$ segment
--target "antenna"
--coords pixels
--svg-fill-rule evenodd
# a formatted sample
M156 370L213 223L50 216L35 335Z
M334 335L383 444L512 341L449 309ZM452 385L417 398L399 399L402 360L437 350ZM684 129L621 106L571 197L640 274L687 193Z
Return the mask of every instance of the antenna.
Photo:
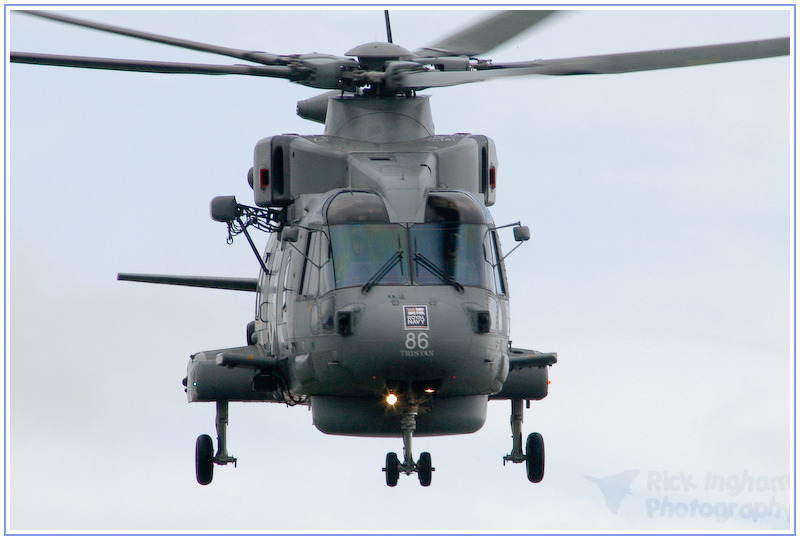
M384 10L386 27L387 35L387 39L389 43L393 43L392 36L391 27L390 23L389 10Z

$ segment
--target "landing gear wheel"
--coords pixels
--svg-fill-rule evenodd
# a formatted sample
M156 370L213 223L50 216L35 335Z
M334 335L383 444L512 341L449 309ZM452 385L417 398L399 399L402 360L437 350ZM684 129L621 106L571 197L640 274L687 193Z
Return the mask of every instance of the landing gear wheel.
M400 463L397 454L393 452L387 454L386 459L386 465L384 469L386 476L386 482L389 487L393 487L397 485L400 473Z
M528 480L534 483L538 483L543 479L545 463L545 454L543 438L541 434L537 433L531 433L528 437L526 443L526 467Z
M202 435L197 438L195 451L196 465L196 477L199 484L204 485L210 484L213 478L214 454L212 438L208 435Z
M431 455L427 452L421 453L417 466L418 468L418 477L421 485L425 487L430 486L432 477L432 471L434 470L432 466Z

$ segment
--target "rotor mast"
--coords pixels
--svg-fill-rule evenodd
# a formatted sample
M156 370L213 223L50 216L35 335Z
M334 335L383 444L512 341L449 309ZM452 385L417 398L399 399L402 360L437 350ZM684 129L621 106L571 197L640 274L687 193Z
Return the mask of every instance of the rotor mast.
M328 101L324 135L352 140L370 141L377 143L393 143L417 140L435 135L430 104L428 96L400 97L389 99L384 97L352 96L332 96Z

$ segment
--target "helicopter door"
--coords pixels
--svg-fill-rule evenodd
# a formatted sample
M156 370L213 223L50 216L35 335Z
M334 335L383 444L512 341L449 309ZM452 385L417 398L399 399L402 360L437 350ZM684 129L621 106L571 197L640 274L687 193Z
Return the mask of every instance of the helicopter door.
M275 310L276 346L277 346L276 353L281 356L287 353L289 348L287 326L289 320L291 320L291 315L293 300L289 298L290 292L290 285L292 250L285 250L280 270L276 277L277 284Z
M332 318L331 305L331 297L323 298L333 287L332 264L329 255L329 246L326 234L322 231L316 230L309 233L301 280L299 294L310 304L309 325L312 334L319 334L322 327L329 329L333 322L326 320ZM325 312L324 316L321 311Z
M273 354L277 354L278 351L276 337L276 306L278 302L278 288L280 277L280 271L283 260L282 255L281 243L273 234L268 247L268 253L267 264L269 275L263 277L266 281L266 285L262 290L262 295L259 299L258 314L258 319L266 324L264 339L259 341Z
M291 346L295 333L295 329L293 324L299 277L301 273L305 259L302 252L286 247L283 251L283 259L278 279L277 302L275 308L277 354L281 356L288 355L291 351Z

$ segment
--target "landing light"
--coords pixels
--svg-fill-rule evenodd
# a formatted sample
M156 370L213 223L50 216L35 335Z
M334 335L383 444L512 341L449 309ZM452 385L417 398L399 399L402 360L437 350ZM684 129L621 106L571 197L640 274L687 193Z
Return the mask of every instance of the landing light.
M428 394L432 394L435 393L435 389L430 387L424 389L424 392Z
M386 397L385 400L388 405L392 406L396 404L398 400L397 396L393 393L389 393Z

